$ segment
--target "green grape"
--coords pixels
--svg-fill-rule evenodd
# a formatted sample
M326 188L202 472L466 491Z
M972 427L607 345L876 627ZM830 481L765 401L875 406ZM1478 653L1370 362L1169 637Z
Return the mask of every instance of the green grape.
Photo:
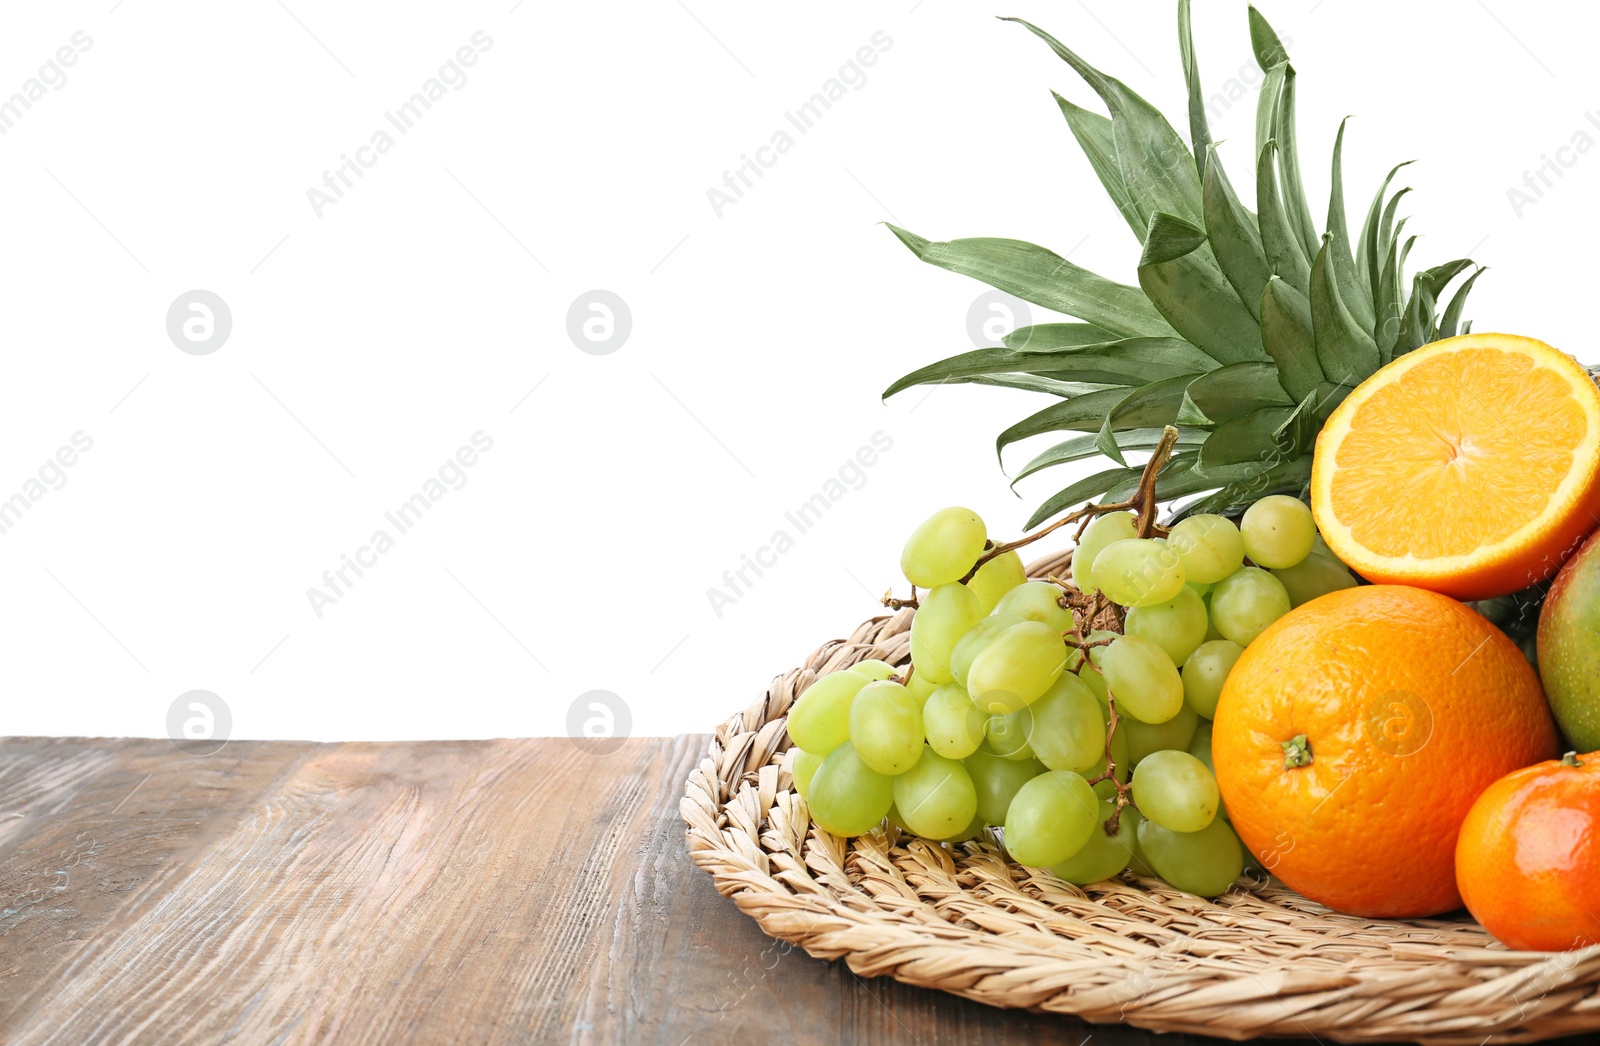
M1258 500L1245 511L1239 527L1243 540L1245 553L1257 566L1273 569L1292 567L1306 558L1313 548L1317 532L1309 506L1297 498L1284 495L1271 495Z
M1135 830L1135 836L1133 842L1133 850L1128 867L1137 874L1149 878L1160 878L1150 866L1140 847L1137 832L1137 826L1143 821L1135 807L1130 806L1123 809L1123 820L1128 820L1131 814Z
M1112 737L1111 748L1112 756L1116 764L1115 782L1127 785L1131 778L1132 766L1125 731L1119 729ZM1109 800L1115 797L1116 789L1111 778L1097 783L1091 786L1101 800ZM1105 772L1107 763L1103 753L1094 766L1084 773L1086 779L1092 780Z
M1021 864L1046 868L1065 860L1084 847L1095 824L1100 802L1082 775L1064 771L1050 771L1027 782L1017 793L1010 804L1005 821L1005 846L1012 858Z
M1206 606L1208 617L1207 631L1204 642L1210 642L1224 638L1216 627L1214 615L1211 608L1211 599L1216 586L1212 585L1212 591L1202 598Z
M1101 591L1114 602L1125 607L1148 606L1164 602L1175 597L1185 584L1186 576L1177 555L1165 541L1134 538L1116 541L1105 547L1096 558L1093 568L1093 576Z
M968 691L980 709L992 715L1009 713L1030 704L1048 690L1064 670L1068 651L1061 637L1052 627L1036 621L1023 621L1000 632L977 654L968 672Z
M1201 722L1186 749L1188 753L1198 759L1214 774L1215 770L1211 752L1211 747L1213 728L1211 722Z
M1173 599L1155 605L1129 608L1125 616L1125 633L1131 635L1138 635L1152 640L1164 650L1175 666L1181 666L1203 641L1208 625L1207 609L1202 597L1186 584Z
M796 747L825 756L849 737L849 721L850 709L857 694L872 681L860 673L841 671L820 677L804 691L789 712L787 719L787 730Z
M896 807L892 802L888 812L885 816L888 821L903 832L910 834L914 834L899 813L897 806Z
M1028 581L1021 556L1013 549L993 559L981 566L967 585L979 599L980 613L985 614L992 612L1005 593Z
M1212 514L1200 514L1187 517L1172 527L1168 537L1169 544L1177 554L1190 582L1213 583L1221 580L1243 565L1245 545L1238 527L1226 517Z
M924 704L940 686L945 685L933 681L914 671L906 684L907 689L915 696L920 704Z
M963 584L946 584L935 588L924 594L912 619L910 642L912 660L918 672L931 681L942 684L954 681L951 665L953 650L959 640L980 618L977 597Z
M1199 583L1191 580L1186 582L1186 586L1203 599L1208 595L1212 588L1214 583Z
M1145 723L1154 724L1165 722L1177 714L1183 703L1182 682L1177 670L1161 647L1148 638L1135 635L1124 635L1103 648L1095 648L1107 686L1119 710Z
M1282 583L1268 571L1257 567L1244 567L1217 584L1212 593L1210 601L1212 619L1222 636L1242 646L1247 646L1271 624L1290 610L1289 597Z
M985 736L990 750L1002 758L1013 760L1034 760L1036 756L1030 742L1034 727L1031 708L1026 706L1012 713L990 716L985 722Z
M1133 798L1145 818L1173 831L1191 833L1205 828L1215 817L1221 800L1216 778L1200 759L1183 750L1164 750L1150 753L1136 765L1132 780Z
M1113 802L1101 801L1096 816L1096 823L1086 843L1078 852L1051 867L1051 871L1065 881L1079 885L1084 885L1112 878L1128 866L1136 839L1137 817L1130 817L1131 808L1125 808L1115 834L1107 835L1104 826L1115 809Z
M908 771L894 778L893 785L894 802L903 822L914 834L931 839L942 839L958 834L973 821L977 810L977 793L971 777L959 761L942 756L930 749L925 748L919 761Z
M899 669L879 659L868 659L851 666L850 670L866 675L871 680L884 680L896 677L899 673Z
M1160 724L1146 724L1132 717L1120 717L1118 733L1126 732L1131 765L1137 767L1145 757L1165 749L1184 749L1189 744L1200 721L1198 715L1186 704L1182 704L1178 713L1168 720Z
M1050 769L1084 773L1104 759L1106 726L1104 716L1090 688L1076 675L1064 672L1050 690L1024 711L1031 713L1033 724L1031 743L1034 755Z
M1293 567L1273 569L1270 573L1282 583L1289 597L1292 607L1297 607L1327 593L1356 586L1357 580L1342 563L1330 557L1318 554L1314 551Z
M1073 584L1083 593L1092 594L1097 587L1091 571L1095 559L1103 549L1113 542L1137 537L1136 517L1130 513L1111 513L1096 517L1085 529L1074 550L1071 566Z
M984 746L962 761L968 771L977 792L979 816L986 825L1003 825L1013 798L1024 784L1046 771L1044 765L1035 761L1014 761L1001 758Z
M1089 688L1104 712L1108 713L1109 708L1105 681L1101 673L1087 667L1079 669L1084 653L1073 647L1069 652L1068 671L1074 672ZM1094 630L1085 637L1088 642L1117 639L1120 634L1106 630ZM1090 656L1093 666L1101 665L1101 655L1104 649L1104 645L1090 648Z
M1226 679L1243 651L1243 646L1229 640L1220 639L1205 642L1186 660L1181 673L1186 704L1208 720L1215 717L1217 705Z
M951 654L950 665L955 681L965 687L972 662L988 642L1011 625L1019 623L1025 619L1019 616L996 613L979 619L958 641Z
M891 681L872 681L862 688L851 705L848 722L850 739L861 761L878 773L892 776L909 770L921 756L924 745L924 733L921 702L903 686Z
M986 825L981 815L975 815L964 829L952 835L944 837L935 841L946 842L960 842L976 838L984 831Z
M813 820L826 831L846 838L862 835L876 827L888 813L893 801L893 778L872 770L859 756L849 741L837 747L825 757L812 776L807 798Z
M922 709L924 729L928 743L936 753L947 758L961 759L975 752L984 739L986 718L974 705L964 688L956 684L947 684L940 687L928 699Z
M1046 581L1030 581L1007 592L1000 600L995 609L996 615L1011 615L1048 624L1058 633L1068 633L1075 626L1072 613L1061 606L1060 599L1066 592L1055 583Z
M1091 669L1086 669L1076 675L1088 687L1103 711L1108 712L1109 708L1106 683L1102 674Z
M987 538L986 526L973 510L958 506L941 509L917 527L908 540L902 554L901 564L904 575L914 586L931 589L958 581L968 573L984 550Z
M1206 897L1214 897L1228 891L1243 870L1243 849L1230 826L1220 818L1213 819L1203 830L1189 833L1174 832L1155 823L1146 816L1141 820L1137 832L1140 854L1155 873L1175 888Z
M807 797L810 784L816 770L823 760L824 756L793 747L790 768L796 792L803 797Z

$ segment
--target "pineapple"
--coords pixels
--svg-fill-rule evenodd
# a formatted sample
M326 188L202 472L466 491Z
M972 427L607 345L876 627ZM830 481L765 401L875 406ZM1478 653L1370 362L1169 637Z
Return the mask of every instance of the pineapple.
M1176 452L1159 477L1155 493L1163 501L1192 496L1183 512L1226 512L1272 492L1300 493L1308 483L1314 439L1328 415L1354 386L1396 356L1467 329L1461 310L1481 267L1464 278L1440 315L1440 298L1451 282L1475 266L1466 258L1415 273L1406 292L1403 271L1415 236L1405 239L1395 211L1407 188L1388 194L1399 164L1382 182L1353 245L1346 222L1341 173L1343 123L1333 145L1331 197L1324 230L1318 235L1303 187L1295 126L1296 73L1276 33L1254 6L1248 10L1252 47L1265 76L1256 117L1255 214L1240 204L1211 139L1191 35L1189 0L1179 0L1178 17L1192 150L1155 107L1041 30L1016 18L1073 68L1103 100L1109 119L1055 96L1068 125L1105 189L1143 245L1136 288L1095 275L1036 244L982 237L935 243L891 224L894 234L920 259L1083 321L1039 324L1014 330L1001 346L964 353L915 370L886 389L885 398L916 384L969 382L1042 391L1060 399L1000 433L996 452L1027 437L1054 432L1080 433L1038 454L1019 471L1016 480L1058 464L1104 455L1117 464L1058 491L1035 512L1030 527L1088 499L1124 500L1136 487L1142 470L1127 463L1123 452L1152 449L1169 423L1180 433Z

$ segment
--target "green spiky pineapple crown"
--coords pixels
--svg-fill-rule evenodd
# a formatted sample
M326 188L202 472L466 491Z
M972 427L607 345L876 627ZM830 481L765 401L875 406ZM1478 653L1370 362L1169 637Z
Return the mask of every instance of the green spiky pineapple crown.
M1436 308L1448 284L1474 265L1466 258L1415 273L1406 296L1403 272L1415 235L1401 243L1405 221L1394 213L1407 188L1387 195L1398 166L1383 180L1353 246L1348 231L1342 191L1342 122L1333 148L1331 193L1325 232L1317 234L1301 176L1295 129L1295 71L1276 33L1253 6L1248 10L1252 48L1264 75L1256 121L1255 214L1240 203L1212 143L1191 36L1189 0L1179 0L1179 32L1193 151L1155 107L1036 27L1013 18L1048 44L1102 98L1109 119L1055 96L1070 129L1108 194L1143 245L1136 288L1107 280L1031 242L980 237L937 243L890 225L918 258L1084 322L1039 324L1013 330L1000 346L961 354L913 371L886 389L885 398L913 385L966 381L1045 392L1060 399L1000 433L996 449L1045 432L1081 432L1034 457L1012 482L1052 466L1104 454L1117 464L1058 491L1037 509L1028 527L1088 499L1122 500L1137 486L1141 470L1126 463L1123 451L1152 449L1168 423L1180 429L1178 451L1160 475L1155 492L1162 501L1205 494L1184 506L1186 512L1225 512L1274 491L1302 492L1308 482L1315 437L1332 409L1362 380L1398 355L1468 328L1460 314L1479 268L1463 281L1440 316Z

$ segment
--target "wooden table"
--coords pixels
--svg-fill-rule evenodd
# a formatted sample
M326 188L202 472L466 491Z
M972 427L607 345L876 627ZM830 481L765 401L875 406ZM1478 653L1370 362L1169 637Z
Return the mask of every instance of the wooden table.
M232 742L209 756L186 754L166 740L0 738L0 1041L11 1043L518 1043L617 1042L679 1046L718 1043L1085 1043L1183 1043L1186 1037L1089 1026L1064 1018L998 1010L887 980L863 981L841 963L825 963L765 937L687 858L677 809L682 783L707 746L705 737L629 740L604 755L561 739L404 743Z

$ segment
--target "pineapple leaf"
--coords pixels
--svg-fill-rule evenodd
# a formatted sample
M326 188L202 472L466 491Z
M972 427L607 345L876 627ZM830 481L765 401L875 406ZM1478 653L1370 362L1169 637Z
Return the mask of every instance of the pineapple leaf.
M1154 374L1146 382L1177 373L1202 373L1216 368L1218 364L1199 349L1185 341L1173 338L1136 338L1071 348L1056 357L1065 369L1073 369L1081 359L1087 366L1124 371L1130 376L1139 373Z
M1262 497L1275 492L1300 493L1309 481L1312 462L1308 456L1279 463L1246 479L1228 484L1207 497L1184 506L1174 514L1173 521L1190 515L1211 513L1222 514L1242 508Z
M1260 305L1263 341L1268 354L1276 361L1277 379L1290 396L1302 397L1316 388L1325 376L1316 356L1312 314L1309 300L1280 278L1272 277L1264 291Z
M1257 171L1257 210L1263 248L1273 272L1303 294L1307 294L1309 278L1309 262L1292 230L1280 196L1276 169L1277 143L1270 139L1260 153Z
M1290 64L1284 71L1284 79L1276 112L1276 138L1278 146L1281 187L1282 195L1290 226L1301 248L1302 256L1309 259L1317 252L1319 240L1312 219L1299 163L1295 111L1296 73Z
M1300 451L1287 441L1280 442L1279 431L1295 412L1293 405L1263 408L1221 424L1213 432L1199 452L1197 467L1200 471L1209 473L1222 467L1263 461L1269 464L1295 456Z
M1024 530L1030 530L1052 517L1085 501L1098 498L1114 485L1132 475L1135 479L1142 474L1142 469L1132 468L1117 468L1099 472L1084 478L1059 491L1046 500L1033 514L1024 526Z
M1082 435L1072 437L1042 452L1030 461L1012 478L1012 489L1022 480L1044 469L1100 455L1097 435ZM1124 430L1117 438L1123 450L1153 450L1160 442L1163 430L1158 428ZM1181 428L1177 447L1193 449L1203 442L1205 434L1192 429Z
M1032 350L1032 339L1018 339L1031 346L1026 350L1008 347L992 347L970 351L927 365L900 378L883 393L884 400L912 386L956 382L975 377L1008 374L1042 375L1057 380L1138 387L1169 376L1176 371L1203 372L1217 367L1216 362L1189 344L1178 339L1132 339Z
M1177 260L1190 254L1206 242L1207 236L1204 230L1174 215L1158 212L1151 216L1139 265L1156 265Z
M1170 501L1198 493L1215 490L1226 483L1247 481L1265 471L1265 466L1253 463L1225 467L1214 474L1203 473L1196 466L1197 455L1193 450L1175 454L1158 476L1155 490L1157 501ZM1121 480L1105 492L1104 500L1110 502L1127 501L1139 487L1139 476L1135 475Z
M1434 326L1436 318L1436 299L1424 275L1420 273L1413 278L1412 293L1405 307L1401 328L1394 351L1395 356L1412 351L1433 340Z
M1333 150L1331 190L1326 232L1333 237L1332 259L1341 297L1357 321L1368 330L1373 329L1374 315L1370 292L1357 274L1357 266L1353 257L1345 209L1342 170L1342 148L1345 128L1349 117L1341 122Z
M1248 482L1270 471L1270 464L1259 461L1249 461L1205 471L1199 469L1196 452L1174 454L1171 464L1163 471L1162 478L1168 481L1164 486L1158 483L1158 493L1164 500L1218 489L1228 484ZM1121 493L1120 488L1108 492L1114 497Z
M1274 140L1276 132L1276 111L1288 65L1286 61L1264 71L1266 75L1258 95L1256 119L1255 155L1258 159L1269 143Z
M1264 358L1259 327L1253 315L1247 310L1209 255L1202 256L1198 249L1205 241L1204 231L1176 216L1159 212L1153 215L1138 270L1140 285L1150 302L1172 323L1183 337L1221 364Z
M997 456L1008 445L1038 434L1056 431L1098 432L1104 415L1109 411L1118 410L1125 428L1151 427L1172 423L1185 388L1196 375L1181 373L1130 391L1122 387L1092 392L1046 408L1011 426L1001 433L996 442Z
M1138 488L1142 477L1142 469L1136 472L1131 472L1118 480L1101 495L1099 500L1105 503L1127 502ZM1170 460L1163 472L1170 471L1172 466Z
M1045 323L1016 328L1002 336L1001 340L1006 348L1030 352L1052 352L1101 344L1115 340L1115 336L1102 328L1086 323Z
M1186 389L1174 421L1176 426L1186 426L1209 427L1213 423L1193 402Z
M1331 235L1327 235L1314 263L1310 302L1316 358L1325 376L1334 383L1352 388L1378 368L1379 362L1378 346L1345 305L1329 259Z
M1034 304L1077 317L1124 337L1170 337L1175 332L1138 289L1113 282L1071 263L1047 249L1023 241L993 238L973 238L935 243L891 224L889 228L919 259L942 268L973 277Z
M1249 30L1253 52L1262 71L1267 73L1275 66L1289 61L1288 54L1276 33L1261 13L1253 4L1248 7Z
M1100 182L1136 235L1142 239L1148 224L1148 213L1142 210L1138 200L1129 192L1118 164L1112 124L1109 118L1074 105L1059 94L1052 92L1076 140L1088 159Z
M1388 231L1381 229L1380 219L1383 212L1386 192L1396 173L1414 161L1406 161L1392 168L1385 178L1373 200L1363 226L1361 238L1358 242L1356 263L1358 271L1374 303L1375 311L1380 289L1379 285L1384 260L1380 253L1385 249Z
M1400 249L1397 238L1402 235L1406 221L1402 220L1395 228L1386 253L1387 259L1380 277L1380 287L1376 308L1379 326L1375 338L1380 354L1380 366L1392 361L1403 323L1404 301L1401 283L1405 257L1415 240L1415 236Z
M1098 70L1046 32L1021 19L1010 18L1040 38L1099 94L1111 114L1118 161L1127 190L1146 212L1167 211L1194 223L1202 220L1201 194L1198 172L1186 145L1160 111L1118 80Z
M1404 290L1403 286L1405 266L1412 249L1420 235L1413 235L1406 239L1398 254L1393 274L1392 291L1396 302L1404 302ZM1409 217L1396 226L1396 240L1398 241L1405 224L1409 221Z
M1319 414L1320 404L1318 395L1314 389L1296 405L1293 413L1280 426L1273 435L1280 445L1286 444L1300 448L1302 453L1313 449L1316 436L1323 419Z
M1461 316L1467 298L1474 283L1487 268L1480 267L1462 283L1449 302L1440 325L1439 335L1442 339L1457 336ZM1465 333L1464 328L1460 333Z
M1184 72L1188 99L1188 114L1192 147L1201 183L1205 184L1212 140L1192 36L1191 17L1191 0L1179 0L1178 15L1180 56Z
M1203 187L1206 228L1213 252L1224 274L1242 301L1258 319L1261 294L1272 274L1266 259L1256 225L1238 199L1223 167L1217 158L1215 147L1210 147L1208 153Z
M1000 347L975 350L931 364L905 375L883 392L883 399L888 398L910 387L960 382L970 378L1008 374L1047 375L1053 379L1103 384L1142 384L1152 379L1148 376L1153 370L1159 378L1165 371L1135 363L1118 369L1115 362L1092 357L1087 360L1056 353L1028 353Z
M1424 282L1436 301L1450 282L1473 265L1472 259L1458 259L1429 268L1418 275Z
M1023 391L1043 393L1065 399L1103 390L1108 387L1105 383L1064 380L1053 373L1039 374L992 374L950 379L949 384L973 384L1015 389Z
M1325 382L1319 384L1316 390L1318 401L1317 408L1318 416L1324 419L1344 400L1353 389L1350 385Z
M1123 466L1127 464L1112 428L1113 424L1113 412L1107 412L1098 431L1095 436L1095 444L1103 455Z
M1278 369L1272 362L1251 361L1228 365L1195 378L1186 388L1186 398L1200 413L1206 423L1219 425L1243 416L1263 406L1293 406L1294 402L1279 384Z

